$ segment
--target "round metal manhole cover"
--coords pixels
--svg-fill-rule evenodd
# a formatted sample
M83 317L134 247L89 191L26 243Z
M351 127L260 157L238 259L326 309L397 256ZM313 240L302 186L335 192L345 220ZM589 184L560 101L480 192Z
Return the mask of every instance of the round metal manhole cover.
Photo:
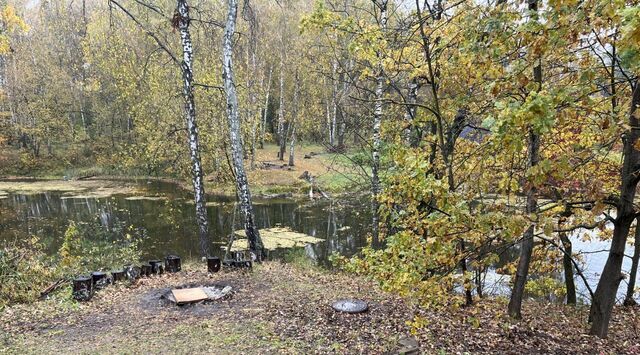
M368 304L362 300L348 299L342 299L344 300L339 300L333 303L332 306L333 309L339 312L352 313L352 314L364 312L368 310Z

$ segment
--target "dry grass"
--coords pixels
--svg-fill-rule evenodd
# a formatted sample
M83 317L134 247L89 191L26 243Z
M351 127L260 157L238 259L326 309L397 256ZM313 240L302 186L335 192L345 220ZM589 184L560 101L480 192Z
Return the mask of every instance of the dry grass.
M270 144L256 151L256 168L252 170L248 166L249 162L246 162L249 182L255 194L269 194L289 192L296 194L308 194L309 184L299 177L306 171L313 176L322 189L332 192L341 192L349 186L353 175L357 172L355 168L346 163L344 158L340 154L326 153L324 147L313 145L297 146L295 150L295 166L290 168L288 166L284 169L267 169L263 168L264 163L283 165L288 165L288 151L283 162L277 159L278 146ZM207 191L219 194L228 194L233 193L233 186L228 185L222 186L215 184L207 184ZM315 153L311 159L304 159L304 155L309 155Z

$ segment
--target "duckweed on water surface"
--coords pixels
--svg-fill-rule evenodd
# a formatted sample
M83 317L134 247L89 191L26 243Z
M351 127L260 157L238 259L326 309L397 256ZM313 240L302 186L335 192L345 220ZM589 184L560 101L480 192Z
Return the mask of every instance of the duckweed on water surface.
M301 233L295 232L288 228L276 227L274 228L260 229L260 235L265 249L270 250L274 250L280 248L285 248L302 247L308 244L315 244L324 240L322 239ZM237 251L246 250L247 241L244 230L238 230L233 233L237 239L232 244L231 251Z

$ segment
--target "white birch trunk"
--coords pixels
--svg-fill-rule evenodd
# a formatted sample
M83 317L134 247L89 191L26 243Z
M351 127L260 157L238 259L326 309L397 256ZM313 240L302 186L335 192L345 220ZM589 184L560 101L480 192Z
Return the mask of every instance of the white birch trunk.
M260 138L260 148L263 149L264 147L264 143L266 128L267 118L270 96L272 81L272 74L273 70L270 66L269 71L267 86L265 96L265 101L263 109Z
M181 65L183 80L183 95L185 103L184 106L188 132L188 141L192 167L192 180L193 184L196 213L196 220L198 225L200 248L203 256L207 256L209 252L208 227L208 220L206 212L206 198L203 177L203 172L199 150L199 143L193 87L193 49L189 29L190 18L187 0L177 0L177 12L179 16L177 24L180 33L183 50L183 59Z
M337 119L338 101L337 97L338 95L338 83L336 78L337 74L338 63L336 59L334 59L332 65L332 90L331 113L331 121L329 129L329 143L332 149L335 150L335 144L337 125Z
M247 238L249 242L249 248L251 252L255 253L258 259L262 258L263 247L258 228L256 227L250 191L244 167L242 143L240 133L240 125L238 113L238 102L233 71L233 36L235 32L235 28L237 15L237 0L227 0L228 8L228 14L223 39L223 70L224 90L226 95L228 120L231 146L232 160L235 171L237 194L239 199L241 212L244 222L244 227Z
M250 168L251 170L255 169L256 141L258 127L260 120L260 115L257 98L255 74L257 71L257 21L253 10L247 1L245 3L244 12L245 18L249 23L249 33L250 31L248 50L248 62L249 73L247 76L247 85L249 93L248 118L251 123L251 144L250 148L251 154Z
M375 101L373 123L372 148L371 194L372 193L371 207L372 209L372 245L376 248L379 244L379 225L380 221L379 214L379 197L381 189L379 174L380 166L380 157L381 137L380 133L383 111L383 95L384 73L382 53L378 50L377 54L378 62L376 65L376 78ZM374 0L374 4L380 9L380 29L383 34L386 32L387 18L387 0Z
M293 102L293 109L291 123L291 131L290 144L289 157L288 166L294 166L294 147L296 139L296 126L295 126L298 113L299 105L298 101L299 97L299 80L298 71L296 70L295 78L295 82Z
M285 125L284 94L284 49L281 54L280 63L280 103L278 121L278 136L279 150L278 157L280 160L284 160L285 147L286 143L285 129Z

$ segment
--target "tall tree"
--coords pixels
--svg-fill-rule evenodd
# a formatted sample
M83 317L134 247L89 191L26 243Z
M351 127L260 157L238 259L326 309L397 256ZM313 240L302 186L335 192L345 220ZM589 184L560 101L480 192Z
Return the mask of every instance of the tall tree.
M294 150L296 139L296 122L298 114L299 103L298 100L299 100L300 80L297 67L296 69L294 79L295 80L294 89L294 94L292 104L292 115L290 125L290 145L288 165L290 166L294 166Z
M249 248L251 252L255 253L258 259L262 259L263 246L258 229L256 225L250 191L244 166L243 152L238 111L238 101L234 78L233 65L233 36L235 32L238 5L237 0L227 0L228 10L222 45L223 57L222 67L223 71L224 90L226 95L227 111L233 167L235 171L236 189L240 204L241 213L243 218L245 231L249 244Z
M509 315L517 319L521 318L521 312L522 302L530 266L534 245L534 234L535 224L531 223L525 232L520 247L520 255L517 267L516 274L508 308ZM528 169L534 169L539 162L540 140L540 134L530 125L528 135ZM525 212L531 216L535 214L537 210L537 197L538 189L533 181L528 181L525 188L526 200ZM540 91L542 87L542 72L541 59L538 57L533 60L537 63L533 69L533 80L536 84L536 91ZM531 17L530 21L538 22L538 0L528 0L528 8Z
M264 105L262 109L261 123L260 132L260 148L263 149L264 147L264 143L266 130L267 118L270 100L270 96L272 81L272 75L273 71L272 67L269 67L268 74L267 82L265 92L265 98Z
M285 54L284 31L281 35L281 47L279 70L280 89L279 108L278 113L277 132L277 136L279 148L278 155L279 160L284 160L284 155L286 147L285 112ZM284 29L284 24L282 26Z
M383 55L382 50L376 50L377 62L375 69L375 101L373 117L372 152L371 183L371 198L372 220L372 243L374 247L378 247L380 242L379 230L380 216L379 210L380 206L379 200L381 189L381 184L379 175L380 167L380 151L382 143L381 135L380 131L383 117L384 81L384 74ZM379 13L379 25L381 36L380 40L383 42L388 20L387 15L387 10L388 0L373 0L373 4Z
M590 334L605 338L608 333L608 328L619 285L623 278L621 271L622 263L625 256L624 253L631 225L637 214L634 205L637 185L640 180L640 150L638 150L638 140L640 136L640 132L637 128L640 124L640 120L635 113L640 105L640 86L636 80L634 87L629 111L627 124L629 128L623 135L623 163L620 178L620 193L616 205L616 215L613 222L614 228L610 251L595 292L590 311L590 318L592 322L590 330Z
M193 55L193 46L189 29L190 22L189 7L186 0L177 0L177 6L173 21L174 21L174 26L178 28L180 32L183 54L181 65L183 84L184 109L188 133L188 142L192 167L192 182L194 190L194 195L196 215L196 219L199 227L198 232L200 244L200 249L203 256L207 256L209 252L208 227L209 225L206 210L206 195L204 186L203 171L201 162L198 126L196 118L196 110L194 94Z

